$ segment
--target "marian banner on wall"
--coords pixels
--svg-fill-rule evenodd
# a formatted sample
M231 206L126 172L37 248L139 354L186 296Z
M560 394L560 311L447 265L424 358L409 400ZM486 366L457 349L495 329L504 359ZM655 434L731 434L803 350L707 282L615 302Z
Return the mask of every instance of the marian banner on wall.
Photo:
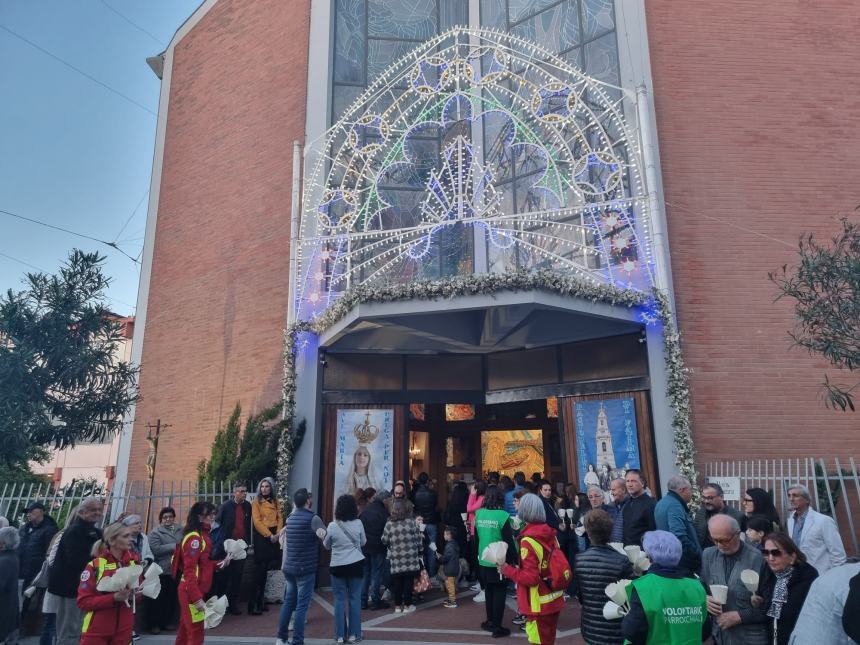
M596 485L608 492L610 483L614 478L623 477L628 469L641 467L638 443L638 432L634 402L632 398L600 400L580 401L575 402L575 415L578 471L581 491L590 485Z
M344 494L352 495L357 488L365 489L371 487L377 490L385 489L390 490L393 486L393 409L340 409L337 414L337 423L334 500Z

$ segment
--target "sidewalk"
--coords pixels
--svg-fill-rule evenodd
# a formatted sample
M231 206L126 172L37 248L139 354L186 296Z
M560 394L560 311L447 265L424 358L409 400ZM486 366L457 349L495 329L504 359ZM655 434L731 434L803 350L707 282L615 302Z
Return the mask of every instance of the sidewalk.
M484 604L471 601L475 593L467 590L458 594L459 608L447 609L441 606L446 596L439 590L433 589L424 594L424 601L417 604L417 611L409 614L394 614L392 610L362 611L363 644L368 645L399 643L432 643L436 645L486 645L510 642L525 645L527 641L524 632L510 622L515 612L515 600L508 598L504 624L512 630L511 638L495 639L478 627L485 618ZM273 645L276 635L280 605L276 604L261 616L226 616L219 627L206 633L206 643L240 643L252 645ZM333 642L333 611L331 590L321 589L314 594L308 616L305 642L310 645L329 644ZM579 634L580 609L576 600L572 599L564 607L559 621L557 643L567 645L582 645L584 641ZM136 643L140 645L173 643L176 634L167 633L157 636L145 635ZM37 636L21 640L22 645L39 645Z

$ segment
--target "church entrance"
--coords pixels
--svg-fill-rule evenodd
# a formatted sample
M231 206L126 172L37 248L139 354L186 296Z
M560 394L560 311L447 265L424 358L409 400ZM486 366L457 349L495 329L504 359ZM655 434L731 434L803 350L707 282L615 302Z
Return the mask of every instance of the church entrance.
M651 486L657 485L652 431L647 389L586 395L555 396L500 403L327 403L323 412L324 438L319 487L322 515L329 518L337 496L368 489L391 488L396 481L404 481L408 487L425 471L438 493L440 511L444 509L450 492L456 482L470 483L494 473L511 477L522 471L527 479L538 477L548 479L560 495L568 483L581 491L594 483L608 494L611 479L623 476L628 468L640 468Z

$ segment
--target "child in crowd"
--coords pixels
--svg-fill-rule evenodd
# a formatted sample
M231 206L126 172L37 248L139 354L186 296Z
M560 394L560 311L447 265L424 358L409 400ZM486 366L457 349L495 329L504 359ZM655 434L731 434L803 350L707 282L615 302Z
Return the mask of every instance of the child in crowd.
M439 563L443 566L443 570L448 598L442 605L446 608L457 608L456 594L457 580L460 574L460 559L459 546L450 528L445 528L443 535L445 542L445 546L443 554L439 558Z

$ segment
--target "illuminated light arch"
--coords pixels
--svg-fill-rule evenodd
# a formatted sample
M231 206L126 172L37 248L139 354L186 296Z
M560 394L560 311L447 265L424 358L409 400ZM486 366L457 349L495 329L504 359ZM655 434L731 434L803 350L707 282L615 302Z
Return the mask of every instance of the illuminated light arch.
M597 81L531 41L492 30L455 28L421 45L388 68L307 153L294 308L297 319L313 320L351 286L389 284L487 270L500 272L547 269L595 283L642 291L653 285L654 269L648 226L647 196L637 140L625 117L636 108L622 89ZM484 257L487 266L475 266Z

